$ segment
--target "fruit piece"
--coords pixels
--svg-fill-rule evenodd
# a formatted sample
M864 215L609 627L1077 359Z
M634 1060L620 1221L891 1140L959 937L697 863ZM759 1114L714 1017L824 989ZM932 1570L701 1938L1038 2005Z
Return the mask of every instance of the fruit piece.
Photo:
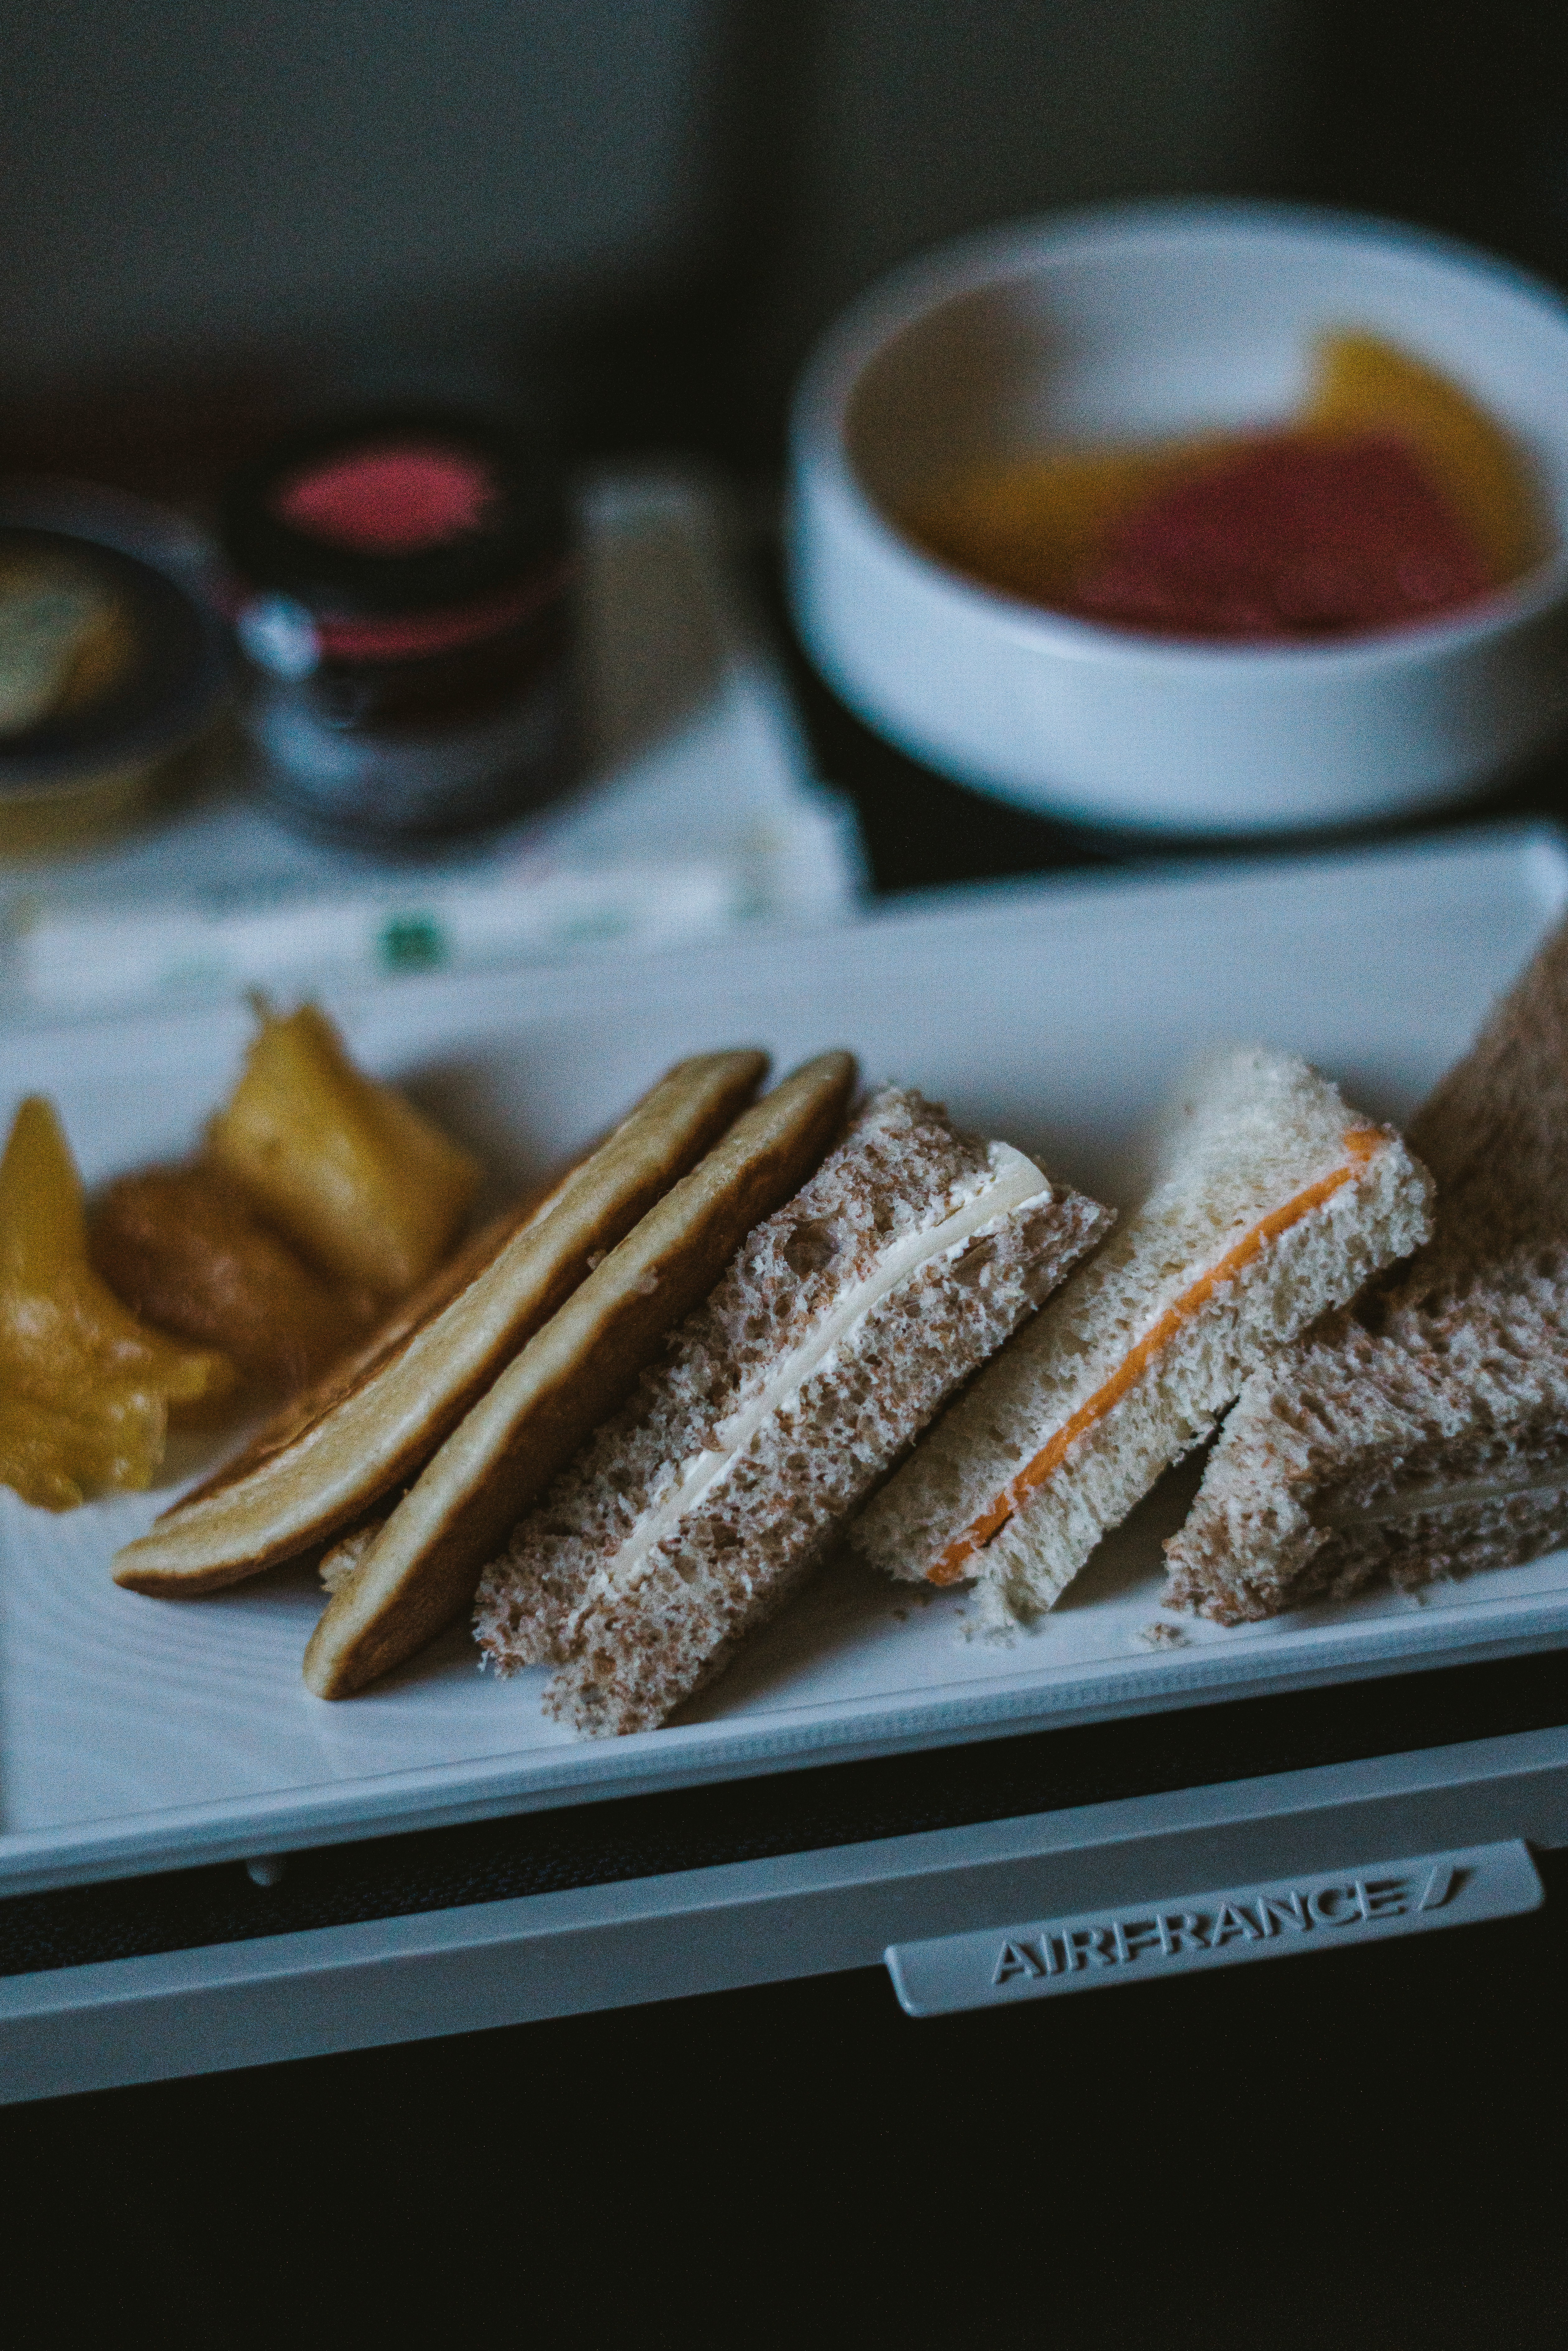
M1544 554L1542 528L1524 465L1503 429L1454 382L1401 350L1373 337L1345 334L1326 337L1319 348L1315 381L1301 422L1309 429L1354 437L1376 432L1401 440L1419 458L1483 551L1492 586L1514 580Z
M266 1011L234 1096L207 1130L211 1155L238 1180L269 1219L328 1272L391 1298L403 1294L434 1269L454 1238L479 1185L479 1166L394 1091L368 1079L353 1066L331 1022L312 1004L282 1018Z
M1408 446L1391 434L1326 439L1297 432L1260 438L1196 476L1167 487L1110 530L1099 561L1086 568L1069 608L1096 621L1182 637L1297 641L1409 624L1458 608L1484 595L1490 582L1483 551Z
M1548 551L1544 525L1524 459L1503 427L1456 384L1404 351L1370 336L1341 333L1321 340L1307 402L1293 427L1145 444L1039 451L971 465L911 505L902 517L908 531L939 559L1004 592L1091 617L1121 617L1092 580L1146 512L1247 460L1249 452L1282 447L1293 439L1320 449L1325 441L1344 451L1396 442L1419 468L1485 566L1478 593L1518 578ZM1433 536L1429 516L1412 544L1415 568L1426 569ZM1414 599L1420 609L1436 611L1465 600L1458 594ZM1134 625L1161 626L1158 616L1134 619ZM1176 621L1177 632L1190 632L1191 621ZM1202 633L1231 633L1218 622ZM1260 633L1251 622L1233 633Z
M997 462L954 477L904 517L912 533L942 559L1008 592L1050 606L1067 600L1082 566L1096 554L1111 525L1202 460L1214 444L1179 443L1164 446L1055 451Z
M222 1396L234 1384L233 1366L218 1353L187 1347L147 1329L113 1296L88 1262L80 1183L51 1105L36 1096L22 1102L0 1167L0 1479L33 1504L57 1510L76 1506L94 1490L144 1489L162 1458L168 1407Z
M293 1389L306 1384L364 1334L384 1308L372 1293L329 1280L316 1272L284 1238L263 1222L245 1190L231 1175L212 1164L146 1168L112 1183L95 1208L89 1237L91 1261L119 1298L159 1329L224 1349L245 1375Z

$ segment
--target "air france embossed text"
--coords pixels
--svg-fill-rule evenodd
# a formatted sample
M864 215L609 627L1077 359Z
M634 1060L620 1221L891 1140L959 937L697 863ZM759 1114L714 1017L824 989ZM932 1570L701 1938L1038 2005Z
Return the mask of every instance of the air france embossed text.
M990 1980L995 1987L1077 1972L1084 1969L1128 1967L1148 1953L1168 1960L1209 1954L1233 1942L1262 1942L1280 1936L1304 1936L1357 1925L1371 1926L1416 1911L1437 1909L1449 1901L1463 1873L1443 1863L1421 1876L1359 1876L1284 1891L1242 1890L1218 1896L1206 1909L1149 1910L1107 1917L1104 1920L1002 1937Z

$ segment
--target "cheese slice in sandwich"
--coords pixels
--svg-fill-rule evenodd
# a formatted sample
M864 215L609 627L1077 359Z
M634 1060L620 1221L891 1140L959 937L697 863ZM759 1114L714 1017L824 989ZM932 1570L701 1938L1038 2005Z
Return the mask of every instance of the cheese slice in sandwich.
M704 1055L675 1065L603 1142L526 1212L491 1226L361 1351L281 1413L238 1457L163 1513L150 1533L118 1553L115 1582L143 1593L176 1597L217 1589L332 1539L413 1478L501 1370L644 1214L693 1166L749 1102L768 1066L765 1053L746 1050Z
M1352 1112L1328 1081L1301 1061L1256 1048L1218 1053L1197 1067L1168 1121L1153 1190L1098 1255L976 1381L861 1518L852 1538L868 1559L894 1575L942 1585L981 1578L992 1621L1027 1620L1050 1607L1082 1567L1103 1534L1121 1521L1167 1467L1209 1434L1255 1363L1427 1236L1429 1180L1397 1135Z
M750 1234L712 1295L675 1334L670 1360L652 1372L519 1526L480 1584L475 1626L486 1656L505 1672L537 1662L559 1667L544 1699L549 1711L590 1736L650 1729L723 1668L742 1635L773 1614L826 1554L841 1525L959 1383L979 1365L1112 1224L1112 1211L1049 1180L1021 1152L962 1133L916 1092L894 1089L877 1095L808 1185Z
M1568 926L1550 940L1486 1027L1473 1050L1442 1081L1409 1127L1410 1140L1437 1179L1435 1231L1429 1246L1343 1312L1333 1315L1249 1380L1213 1453L1186 1524L1167 1545L1170 1603L1227 1624L1268 1616L1322 1594L1344 1597L1381 1573L1408 1587L1483 1567L1519 1564L1568 1541Z

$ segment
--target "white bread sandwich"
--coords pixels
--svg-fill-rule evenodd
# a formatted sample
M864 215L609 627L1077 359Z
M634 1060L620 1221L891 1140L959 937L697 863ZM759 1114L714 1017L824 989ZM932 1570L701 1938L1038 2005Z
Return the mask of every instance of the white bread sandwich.
M116 1583L158 1597L194 1595L234 1583L330 1540L413 1477L517 1353L584 1280L596 1259L613 1247L726 1131L753 1096L768 1065L765 1053L748 1050L697 1056L671 1070L599 1146L520 1216L499 1220L438 1273L361 1352L282 1410L237 1457L176 1502L146 1535L118 1553Z
M1152 1191L1101 1252L988 1367L873 1502L851 1534L862 1554L894 1575L943 1584L980 1578L992 1623L1030 1619L1055 1603L1106 1531L1120 1522L1167 1467L1207 1436L1264 1351L1292 1340L1321 1311L1351 1297L1370 1275L1427 1238L1429 1180L1397 1135L1351 1111L1332 1084L1299 1059L1245 1048L1201 1062L1170 1117Z
M350 1696L412 1655L473 1603L479 1574L520 1514L531 1506L596 1426L620 1405L674 1326L707 1293L749 1228L792 1195L841 1134L856 1073L852 1055L834 1050L808 1061L740 1116L693 1170L667 1190L541 1325L452 1430L382 1521L372 1526L330 1581L330 1599L305 1652L304 1673L309 1689L326 1699Z
M1050 1181L1020 1152L964 1134L915 1092L892 1089L875 1097L800 1194L751 1233L711 1297L672 1337L671 1352L519 1525L480 1583L475 1626L486 1657L505 1672L538 1662L556 1665L546 1708L589 1736L649 1729L722 1670L741 1636L774 1614L827 1553L840 1527L947 1397L1111 1226L1111 1211Z
M1568 928L1550 941L1496 1012L1473 1050L1440 1084L1410 1126L1410 1140L1437 1178L1437 1228L1429 1248L1249 1378L1215 1449L1186 1524L1167 1545L1170 1602L1225 1624L1270 1616L1321 1594L1345 1596L1381 1573L1408 1587L1480 1568L1521 1563L1568 1541Z

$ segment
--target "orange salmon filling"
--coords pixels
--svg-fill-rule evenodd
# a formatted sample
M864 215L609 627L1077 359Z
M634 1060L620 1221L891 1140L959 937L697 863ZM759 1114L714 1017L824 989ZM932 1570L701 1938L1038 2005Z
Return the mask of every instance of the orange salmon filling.
M1020 1508L1024 1499L1050 1478L1076 1440L1102 1420L1143 1375L1166 1343L1200 1310L1220 1286L1254 1261L1269 1245L1357 1176L1387 1139L1381 1129L1363 1128L1346 1131L1343 1141L1352 1161L1309 1186L1260 1220L1231 1249L1186 1290L1135 1344L1120 1366L1051 1437L1042 1449L1015 1475L991 1506L955 1540L925 1574L925 1580L943 1587L964 1578L969 1564Z

